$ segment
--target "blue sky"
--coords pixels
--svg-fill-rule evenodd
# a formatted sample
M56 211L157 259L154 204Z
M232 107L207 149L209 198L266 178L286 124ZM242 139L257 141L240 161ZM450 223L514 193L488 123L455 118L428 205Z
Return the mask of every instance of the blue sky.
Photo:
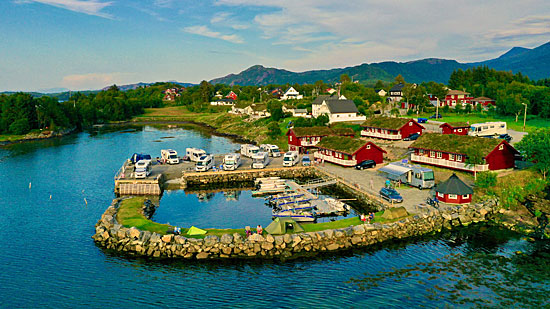
M232 73L237 73L255 64L297 71L342 67L388 60L405 61L431 57L454 59L464 62L483 60L496 57L514 46L534 47L550 41L550 6L547 0L454 0L358 0L338 1L316 0L88 0L1 0L0 8L0 91L11 90L31 91L62 87L74 90L97 89L114 83L119 84L173 80L196 83Z

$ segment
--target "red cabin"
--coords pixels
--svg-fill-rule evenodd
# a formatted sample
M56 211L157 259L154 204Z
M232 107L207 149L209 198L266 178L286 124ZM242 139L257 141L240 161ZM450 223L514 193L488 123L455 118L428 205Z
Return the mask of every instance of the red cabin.
M475 107L476 106L479 104L481 104L483 108L487 109L489 105L497 106L496 105L496 101L493 99L486 97L477 97L479 98L472 99L472 103Z
M513 168L515 165L515 161L519 153L514 147L504 140L498 139L476 137L465 135L443 134L432 134L425 134L418 138L409 148L413 150L411 157L411 162L427 164L458 170L475 172ZM482 152L484 160L483 164L472 165L467 163L467 154L473 151Z
M467 204L471 202L473 193L473 189L462 181L454 172L450 178L443 182L438 184L435 188L436 196L438 200L445 203L454 204Z
M469 95L471 94L463 91L455 90L449 90L445 98L445 105L452 107L456 106L458 104L464 105L467 104L471 104L471 100L474 98Z
M314 158L344 166L353 166L366 160L373 160L378 164L383 163L383 154L387 152L372 142L353 138L336 136L328 136L315 146L319 150L314 153Z
M320 126L316 127L298 127L289 129L286 135L287 135L289 148L290 151L297 151L304 152L308 148L312 148L321 141L321 139L327 136L337 136L354 137L355 135L354 131L350 128L338 128L332 129L328 127Z
M366 137L372 137L393 140L401 140L409 136L414 133L422 134L424 127L416 122L415 119L382 117L375 117L366 120L361 126L364 128L361 132L361 136Z
M442 128L442 134L447 134L464 135L468 135L468 131L470 126L468 123L458 122L454 122L456 123L445 123L439 126Z

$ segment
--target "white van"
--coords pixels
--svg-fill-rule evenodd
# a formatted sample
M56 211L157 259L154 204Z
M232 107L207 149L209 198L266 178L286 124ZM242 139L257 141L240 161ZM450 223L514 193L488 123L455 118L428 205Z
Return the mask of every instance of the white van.
M171 149L164 149L162 150L161 151L161 157L166 163L171 164L177 164L180 162L176 151Z
M231 154L226 154L223 160L223 170L236 170L241 164L241 156L235 153Z
M287 166L288 167L296 165L299 161L298 152L294 151L289 151L285 153L283 157L283 166Z
M242 145L241 146L241 155L244 156L248 157L252 157L259 152L260 152L260 148L257 146L250 144L244 144Z
M147 160L139 160L135 165L135 170L134 172L135 178L140 178L142 179L147 177L151 174L152 170L152 166L151 161Z
M266 152L272 157L280 157L281 155L280 151L278 146L270 144L261 144L260 147L261 151Z
M264 168L268 165L270 161L269 156L267 152L259 152L252 156L252 168L256 169L260 169Z
M494 136L504 134L508 133L507 132L506 122L486 122L484 123L480 123L472 124L468 133L468 135L473 136Z
M212 167L214 164L214 159L213 155L209 154L201 156L196 162L196 165L195 170L198 172L203 172L207 171L212 168Z
M190 161L197 162L198 159L203 156L206 155L206 151L201 149L195 148L186 148L186 155L189 159Z

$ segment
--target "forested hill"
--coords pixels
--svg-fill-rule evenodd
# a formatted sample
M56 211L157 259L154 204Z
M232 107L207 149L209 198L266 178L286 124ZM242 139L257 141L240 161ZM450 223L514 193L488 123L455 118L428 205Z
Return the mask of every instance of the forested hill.
M301 72L293 72L286 70L274 68L267 68L260 65L255 65L237 74L232 74L211 80L212 84L243 85L254 85L307 83L312 84L319 80L329 83L337 82L342 74L347 74L354 80L358 80L362 83L373 83L378 80L391 81L400 73L406 81L418 83L431 81L447 83L452 72L458 69L464 70L468 68L483 65L499 70L517 72L529 76L532 80L536 80L550 77L550 42L533 49L515 47L498 58L476 63L460 63L454 60L449 60L432 58L407 62L396 62L392 61L360 65L351 67L326 70L317 70Z

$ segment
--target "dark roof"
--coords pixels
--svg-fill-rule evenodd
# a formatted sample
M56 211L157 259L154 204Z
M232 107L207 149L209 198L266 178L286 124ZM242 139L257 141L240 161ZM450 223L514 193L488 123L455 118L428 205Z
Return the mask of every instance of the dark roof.
M449 177L446 181L440 183L436 186L435 191L440 193L447 194L465 195L469 194L473 194L473 189L469 186L464 183L457 175L453 173L453 175Z
M316 105L323 104L321 103L325 100L331 99L330 98L333 96L329 95L321 95L317 96L315 100L311 103L314 105Z
M447 95L469 95L470 93L458 90L448 90Z
M327 136L320 141L316 146L316 147L333 150L345 153L352 155L362 147L367 144L371 144L375 146L385 152L385 151L371 142L366 141L359 139L349 137L333 136Z
M297 109L299 108L293 110L295 111L293 112L298 113L307 113L307 109Z
M358 110L355 104L352 100L342 100L332 99L326 101L327 105L328 108L331 113L356 113L359 111Z
M470 127L470 125L468 123L464 122L448 122L441 125L439 126L441 127L446 124L450 126L451 127L455 128L459 128Z
M333 133L331 129L327 127L322 126L318 126L316 127L296 127L289 130L289 131L292 130L297 137L310 136L327 136L332 134Z
M360 125L366 127L382 128L383 129L398 130L408 123L411 119L401 118L379 117L375 117L368 119Z
M496 100L486 97L479 97L472 99L472 101L494 101Z
M443 134L427 133L422 135L408 148L413 148L433 150L459 154L466 154L471 147L478 146L485 156L487 155L497 147L503 140L499 139L476 137L465 135Z
M405 85L402 83L400 83L395 85L388 91L392 92L397 91L402 91L402 89L403 89Z

